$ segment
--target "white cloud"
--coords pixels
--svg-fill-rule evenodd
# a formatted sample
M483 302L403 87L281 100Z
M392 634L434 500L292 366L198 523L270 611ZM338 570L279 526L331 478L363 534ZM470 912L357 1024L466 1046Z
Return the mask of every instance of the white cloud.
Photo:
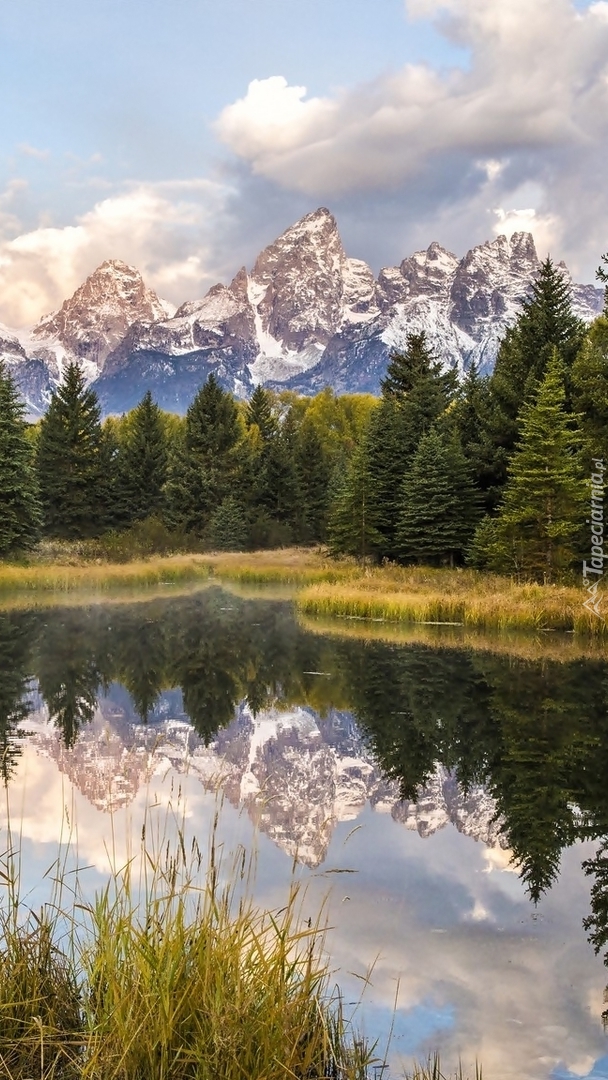
M18 147L18 152L25 156L40 160L45 160L49 158L51 152L47 149L40 149L27 143L21 143Z
M210 180L136 185L100 201L71 224L60 227L40 227L0 242L0 320L11 327L28 325L63 302L103 260L117 257L136 266L149 284L161 294L180 303L184 298L199 295L218 279L211 249L213 232L224 211L227 190ZM7 214L5 224L14 232L15 218ZM0 197L0 226L2 201Z
M405 214L419 220L424 186L432 186L434 202L428 217L436 221L450 212L475 221L477 234L483 220L490 221L496 205L504 208L507 229L525 209L514 201L514 192L532 180L540 193L536 203L531 203L529 220L541 249L563 243L562 253L581 266L597 260L598 229L608 232L608 194L603 163L608 155L608 4L603 0L582 11L567 0L413 0L406 4L409 16L432 19L440 31L468 52L467 65L446 71L419 64L326 97L307 98L304 87L291 87L281 75L253 81L242 99L224 108L216 122L217 135L258 176L319 201L346 200L374 192L376 199L403 190ZM409 194L419 204L407 206Z
M509 237L514 233L523 231L533 233L538 250L543 254L547 252L554 252L559 245L560 229L558 220L550 214L543 215L538 213L534 208L514 209L504 209L500 207L494 210L497 219L493 227L494 235L505 235Z

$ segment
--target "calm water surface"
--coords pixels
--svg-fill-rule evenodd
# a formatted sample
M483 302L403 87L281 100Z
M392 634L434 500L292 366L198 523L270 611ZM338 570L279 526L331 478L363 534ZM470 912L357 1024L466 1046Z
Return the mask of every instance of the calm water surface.
M357 1021L368 1035L384 1039L392 1021L391 1076L400 1076L400 1066L439 1047L446 1064L481 1060L487 1078L608 1077L608 1046L602 1025L608 934L608 764L608 664L601 660L524 662L485 651L326 637L298 625L289 602L243 598L212 587L188 597L28 612L0 612L0 745L8 795L0 813L0 850L6 850L8 824L21 833L23 890L34 907L50 888L44 874L69 834L77 855L83 888L92 893L105 882L112 861L120 863L138 846L145 814L166 828L168 805L184 814L186 831L205 848L221 792L220 836L227 849L258 846L256 898L263 906L281 906L293 871L309 886L305 902L313 913L327 896L332 966L349 1002L359 998L362 977L373 968Z

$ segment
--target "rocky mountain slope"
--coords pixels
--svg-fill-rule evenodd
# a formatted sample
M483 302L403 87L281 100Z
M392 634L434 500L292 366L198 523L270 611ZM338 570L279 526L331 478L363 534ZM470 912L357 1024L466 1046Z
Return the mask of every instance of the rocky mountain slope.
M399 800L398 786L384 777L350 714L332 709L324 718L308 708L294 707L287 711L268 709L254 717L246 704L240 705L230 726L218 732L208 746L199 738L183 712L179 690L163 694L147 726L136 722L128 695L117 685L101 700L93 723L83 728L73 748L67 748L42 707L30 717L27 725L39 753L53 759L59 768L98 810L107 811L128 805L153 774L171 770L197 777L206 790L221 790L234 807L244 807L259 829L291 857L312 868L323 864L337 823L356 819L368 804L376 812L390 814L395 821L425 837L451 824L461 832L490 846L504 846L494 802L481 786L473 787L465 796L453 775L440 765L415 802Z
M132 407L149 387L163 407L183 412L211 370L226 388L246 397L257 383L312 394L329 385L338 392L378 391L391 350L403 348L409 331L424 329L442 363L463 371L474 359L483 371L492 369L501 337L514 320L540 265L532 236L526 232L500 237L472 249L460 260L437 243L404 259L399 266L381 269L377 280L367 263L346 256L334 217L322 207L290 227L259 255L250 273L243 266L229 285L215 284L201 300L184 303L175 311L146 287L138 271L118 261L104 262L57 312L45 317L29 333L16 333L0 326L0 353L14 373L32 415L41 413L68 360L77 359L100 395L105 412L119 412ZM603 292L591 286L573 284L574 309L588 322L602 310Z

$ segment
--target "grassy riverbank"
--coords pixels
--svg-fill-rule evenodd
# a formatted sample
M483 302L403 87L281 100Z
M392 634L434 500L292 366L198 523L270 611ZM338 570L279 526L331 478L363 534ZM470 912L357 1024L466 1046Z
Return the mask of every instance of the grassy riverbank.
M605 634L605 623L583 607L583 588L519 583L510 579L475 571L389 566L364 569L353 560L331 560L322 550L293 548L247 553L174 554L120 563L88 558L66 547L61 557L32 559L28 564L0 564L0 597L9 600L17 595L62 594L81 592L109 594L130 589L146 589L166 585L184 585L213 578L248 585L280 584L293 587L299 612L309 617L380 620L390 623L451 624L493 632L524 632L555 631L574 632L577 636L599 638Z
M444 569L387 567L375 569L348 580L329 584L322 582L311 584L298 593L297 604L300 611L309 616L355 619L378 619L389 622L431 624L450 624L490 631L572 631L578 635L597 637L605 633L605 624L582 606L585 595L582 589L571 586L548 586L536 584L521 584L499 576L466 570L458 571Z
M221 579L253 584L278 583L300 585L349 579L354 569L333 562L315 550L299 549L284 549L249 553L183 554L156 556L123 562L114 562L84 557L66 547L64 553L56 553L54 558L37 558L22 564L0 562L0 596L23 592L44 592L107 591L167 584L182 584L206 579L214 575Z

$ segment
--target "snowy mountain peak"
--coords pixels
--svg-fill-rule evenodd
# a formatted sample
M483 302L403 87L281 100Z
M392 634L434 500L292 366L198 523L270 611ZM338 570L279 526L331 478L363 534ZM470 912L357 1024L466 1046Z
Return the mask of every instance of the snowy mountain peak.
M92 379L98 376L108 355L124 338L131 325L136 321L153 322L167 317L166 308L155 293L147 288L138 270L119 260L107 260L100 265L62 306L59 310L41 319L31 332L35 347L32 354L48 361L50 354L54 354L56 367L61 371L65 363L73 359L81 361L86 374Z

